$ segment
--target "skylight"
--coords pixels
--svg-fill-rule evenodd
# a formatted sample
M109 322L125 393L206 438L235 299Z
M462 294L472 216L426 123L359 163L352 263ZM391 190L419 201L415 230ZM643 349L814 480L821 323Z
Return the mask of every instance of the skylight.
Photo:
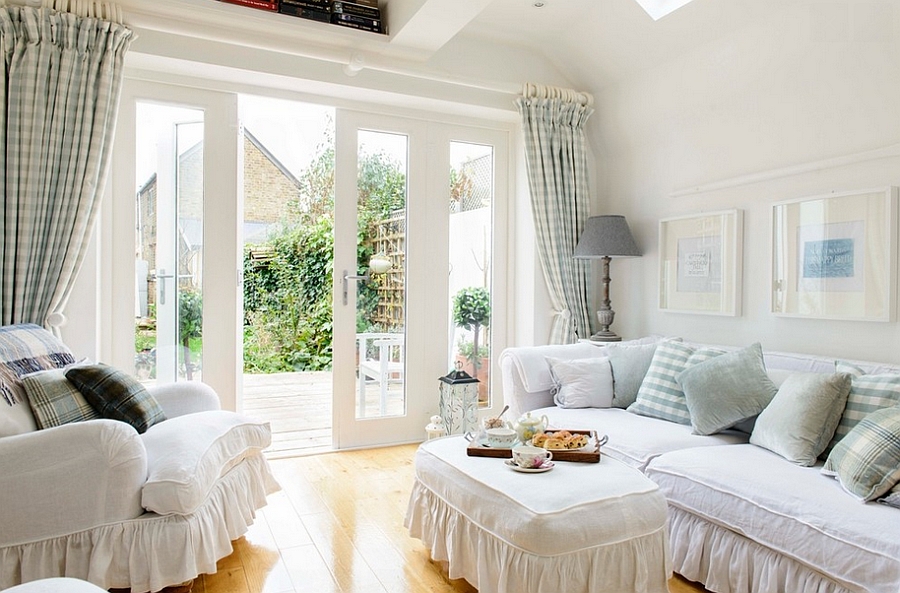
M692 0L636 0L654 21L658 20L690 2Z

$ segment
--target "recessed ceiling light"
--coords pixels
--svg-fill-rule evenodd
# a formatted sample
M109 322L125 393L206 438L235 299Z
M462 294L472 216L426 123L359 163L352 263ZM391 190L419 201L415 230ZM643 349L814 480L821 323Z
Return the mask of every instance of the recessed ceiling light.
M537 8L541 8L545 6L545 3L541 1L535 1L533 4L533 6Z

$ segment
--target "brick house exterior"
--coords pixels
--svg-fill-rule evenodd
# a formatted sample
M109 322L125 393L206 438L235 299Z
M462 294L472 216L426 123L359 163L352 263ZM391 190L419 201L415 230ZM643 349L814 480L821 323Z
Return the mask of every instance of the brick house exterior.
M246 127L243 131L244 183L244 242L264 241L268 227L279 222L287 213L289 204L300 199L300 182ZM182 154L178 161L179 209L179 275L195 277L193 284L198 285L202 267L200 259L202 255L203 143L198 143ZM141 314L146 316L146 304L154 303L156 266L158 181L155 172L136 193L137 230L136 235L136 258L139 263L139 277L146 274L146 297L142 297ZM139 292L143 292L143 287L139 286Z

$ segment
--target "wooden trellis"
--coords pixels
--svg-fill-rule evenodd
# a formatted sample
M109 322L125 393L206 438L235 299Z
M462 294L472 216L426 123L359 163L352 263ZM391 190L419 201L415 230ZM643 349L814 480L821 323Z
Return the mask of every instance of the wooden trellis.
M406 223L405 212L395 212L390 218L377 222L375 226L375 235L372 240L374 252L385 255L390 258L392 265L391 271L386 274L375 276L375 285L379 299L372 321L386 332L402 332L405 325L405 235Z

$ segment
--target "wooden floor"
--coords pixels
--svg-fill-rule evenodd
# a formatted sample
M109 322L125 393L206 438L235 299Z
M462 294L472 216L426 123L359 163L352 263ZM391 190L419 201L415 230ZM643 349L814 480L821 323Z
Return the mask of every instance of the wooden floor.
M266 451L270 459L280 457L330 450L332 446L332 401L331 372L302 372L300 373L254 374L243 374L243 411L254 418L269 422L273 433L272 446Z
M243 375L243 411L257 419L269 422L273 433L272 446L266 451L269 459L273 459L324 452L332 450L332 375L330 371ZM404 407L402 385L392 382L387 397L387 416L402 414ZM377 384L371 381L366 384L366 417L377 417L380 413L380 390Z
M450 581L441 565L431 561L421 542L410 537L402 524L413 479L414 445L390 448L333 453L272 460L270 465L284 490L269 497L269 503L259 514L248 534L235 542L235 553L219 562L217 574L200 576L194 583L195 593L429 593L476 592L466 581ZM677 577L670 580L671 593L694 593L706 591Z

